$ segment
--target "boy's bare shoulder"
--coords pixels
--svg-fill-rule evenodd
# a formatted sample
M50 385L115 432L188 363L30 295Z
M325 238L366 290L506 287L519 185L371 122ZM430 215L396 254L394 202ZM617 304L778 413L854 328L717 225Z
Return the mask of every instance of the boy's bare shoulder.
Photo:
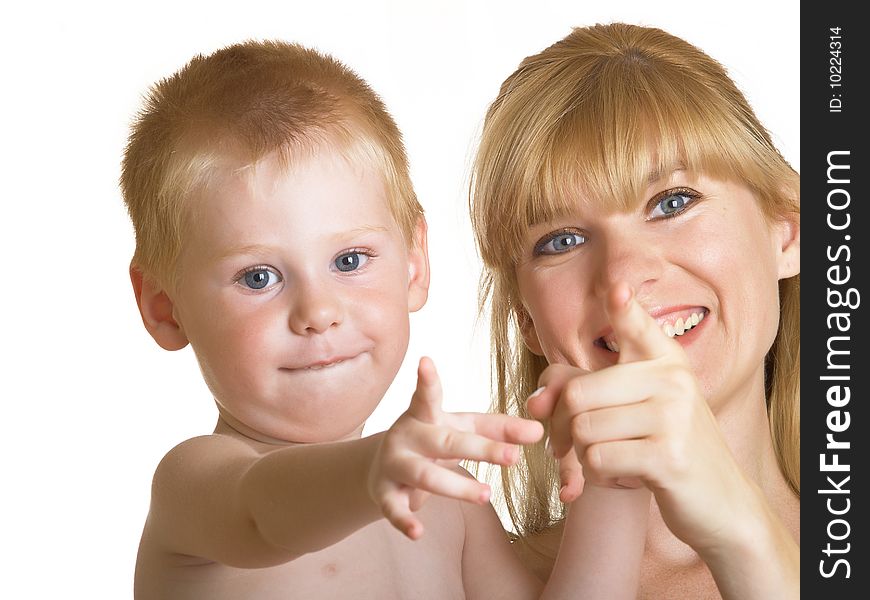
M208 485L208 481L220 476L233 474L237 476L263 454L256 447L241 440L222 434L210 434L192 438L180 443L174 447L162 458L155 471L152 483L152 510L155 502L159 502L161 494L180 486L186 490L195 485Z
M215 510L225 511L229 519L233 507L226 501L231 497L235 485L261 454L256 447L230 436L221 434L211 434L191 438L175 446L162 458L153 475L150 508L142 541L162 548L168 554L189 552L187 540L195 534L187 529L193 529L201 512L197 504L199 499L213 497Z
M225 461L252 461L262 455L263 451L252 444L225 434L214 433L191 438L180 443L167 452L160 462L155 472L155 477L162 475L164 471L185 470L202 466L202 460L208 464L218 464Z

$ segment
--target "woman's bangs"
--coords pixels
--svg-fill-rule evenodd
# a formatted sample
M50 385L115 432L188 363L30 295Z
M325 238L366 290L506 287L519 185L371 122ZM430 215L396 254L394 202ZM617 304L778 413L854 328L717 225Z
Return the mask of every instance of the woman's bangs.
M524 252L523 242L529 228L572 212L586 204L605 211L626 211L647 200L644 196L649 184L679 168L701 173L721 180L739 180L769 198L770 145L766 133L751 126L754 119L734 108L723 90L711 89L677 69L650 68L641 60L617 60L598 64L598 68L580 73L561 73L562 80L573 78L561 89L516 85L492 114L489 127L503 136L482 144L478 159L479 190L487 188L490 206L481 222L488 224L484 258L491 266L510 268Z
M541 190L541 197L531 199L530 222L543 222L577 208L578 203L594 203L595 207L607 211L625 211L646 200L644 194L650 183L678 168L703 172L710 176L728 179L738 175L741 151L733 129L721 116L699 113L695 107L687 104L686 96L676 96L669 88L640 77L630 78L624 73L615 76L621 83L616 95L603 86L592 86L563 116L553 131L545 159L540 162L537 188Z

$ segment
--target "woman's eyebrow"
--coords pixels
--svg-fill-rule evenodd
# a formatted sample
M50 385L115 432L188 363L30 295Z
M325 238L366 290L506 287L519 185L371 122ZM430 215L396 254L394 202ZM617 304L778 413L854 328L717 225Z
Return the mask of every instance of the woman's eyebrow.
M660 181L663 179L670 179L674 174L685 171L687 170L685 165L679 164L669 171L666 169L655 169L648 174L646 178L647 184L650 185Z
M544 215L540 215L539 218L530 219L528 228L532 228L544 224L550 223L566 218L571 215L573 211L567 207L558 207Z

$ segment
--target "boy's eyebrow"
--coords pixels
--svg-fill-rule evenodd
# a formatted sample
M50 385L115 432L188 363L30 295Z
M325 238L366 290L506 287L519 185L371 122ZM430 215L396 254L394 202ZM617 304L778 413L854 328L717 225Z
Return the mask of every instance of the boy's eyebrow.
M216 259L220 260L239 255L251 255L266 254L275 249L273 247L259 244L252 244L236 247L232 247L216 255Z
M369 225L363 225L350 230L337 233L332 237L341 237L349 235L357 235L367 233L385 233L390 232L388 228L383 226Z
M275 246L259 244L250 244L233 247L219 253L216 257L219 261L233 256L244 255L259 255L268 254L276 250ZM389 228L383 226L369 225L364 225L350 230L338 232L330 237L337 240L349 236L355 236L368 233L389 233Z

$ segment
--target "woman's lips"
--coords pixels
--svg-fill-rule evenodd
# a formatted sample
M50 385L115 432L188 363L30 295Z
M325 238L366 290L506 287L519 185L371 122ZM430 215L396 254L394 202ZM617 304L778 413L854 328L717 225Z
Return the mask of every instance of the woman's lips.
M684 308L662 312L654 317L664 333L669 337L681 337L699 325L707 315L709 311L705 307L695 306L688 308ZM619 353L619 344L615 334L611 332L596 339L595 345L615 353Z

